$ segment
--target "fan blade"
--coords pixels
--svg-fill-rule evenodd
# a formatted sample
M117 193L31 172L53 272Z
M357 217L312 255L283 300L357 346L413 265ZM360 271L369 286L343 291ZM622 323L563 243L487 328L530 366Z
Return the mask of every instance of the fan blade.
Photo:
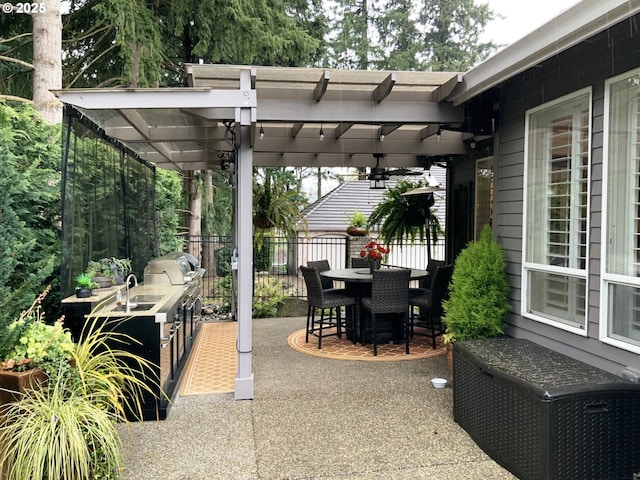
M411 169L403 168L400 168L396 169L387 171L388 176L389 175L404 176L413 176L422 175L423 173L424 172L419 172Z

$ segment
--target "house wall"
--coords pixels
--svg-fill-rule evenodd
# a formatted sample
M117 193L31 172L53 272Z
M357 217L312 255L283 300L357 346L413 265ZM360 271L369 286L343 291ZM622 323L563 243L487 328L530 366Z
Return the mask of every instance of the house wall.
M511 286L513 310L509 318L508 334L530 340L617 374L626 366L640 367L639 356L605 344L598 340L600 305L600 255L603 159L604 95L604 83L606 79L640 66L639 31L640 17L636 16L625 21L505 82L493 92L499 103L498 125L494 143L495 187L494 214L494 232L504 248L508 261L508 275ZM520 316L522 242L525 111L585 87L592 87L591 181L588 277L588 321L587 338Z

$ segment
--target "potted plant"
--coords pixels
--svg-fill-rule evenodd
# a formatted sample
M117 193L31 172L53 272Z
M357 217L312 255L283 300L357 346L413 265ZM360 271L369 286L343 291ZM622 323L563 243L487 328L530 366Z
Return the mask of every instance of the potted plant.
M383 194L383 199L376 207L368 219L368 225L380 224L380 236L385 243L399 242L406 238L410 239L413 244L417 238L423 243L426 238L428 260L431 260L431 245L436 243L441 232L440 224L438 219L431 209L434 203L433 193L422 195L413 195L407 196L402 194L419 187L424 186L424 182L412 182L405 180L399 180L395 187L389 189Z
M453 273L449 288L449 297L443 303L444 316L443 321L447 329L443 337L444 343L450 345L456 341L496 337L503 333L507 315L511 308L509 301L510 288L507 282L505 273L506 261L502 248L494 239L490 225L484 225L478 241L468 243L455 260Z
M95 284L87 273L82 273L76 277L76 296L79 298L87 298L91 296L91 291Z
M346 230L347 234L351 236L365 236L367 233L367 218L365 214L355 209L350 217L348 215L348 226Z
M74 346L70 333L63 328L61 319L51 324L45 323L41 309L41 304L51 287L47 287L43 293L35 299L31 306L20 314L19 318L10 323L3 332L0 338L0 405L17 399L17 395L44 383L49 375L56 373L62 363L70 367L70 363Z
M153 393L155 385L153 366L140 357L118 349L113 345L129 343L136 340L110 330L109 323L99 319L92 313L88 320L79 343L71 345L70 360L60 357L58 365L47 373L48 382L26 390L16 401L5 405L0 410L3 420L0 424L0 464L7 478L38 480L56 478L86 480L97 478L108 480L120 478L119 470L122 465L122 447L116 427L117 422L127 422L126 412L132 412L141 418L140 396L143 390ZM52 366L56 360L49 358Z
M105 288L109 287L113 284L123 284L126 277L132 270L131 260L127 258L122 258L111 257L100 259L96 261L89 261L86 272L100 288Z
M378 270L380 268L382 260L389 254L390 248L386 247L381 244L379 244L373 240L366 244L360 253L360 257L369 260L369 266L371 274L374 270Z

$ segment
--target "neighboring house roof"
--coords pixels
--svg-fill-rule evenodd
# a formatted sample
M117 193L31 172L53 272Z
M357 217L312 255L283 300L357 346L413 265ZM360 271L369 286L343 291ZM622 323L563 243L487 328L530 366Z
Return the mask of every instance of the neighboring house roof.
M345 182L308 206L303 210L302 215L307 219L309 232L335 232L344 233L348 225L348 219L356 209L368 217L382 200L387 189L370 189L370 182L366 180L355 180ZM443 189L446 185L446 170L439 167L432 167L431 175ZM444 229L445 201L437 202L433 208ZM424 177L394 177L386 182L388 188L395 186L399 178L406 179L412 181L424 180ZM440 195L443 199L445 191L443 191Z

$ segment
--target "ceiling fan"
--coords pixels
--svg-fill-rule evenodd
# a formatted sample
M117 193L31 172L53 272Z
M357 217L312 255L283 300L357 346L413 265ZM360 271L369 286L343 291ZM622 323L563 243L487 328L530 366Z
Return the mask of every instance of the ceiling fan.
M390 176L401 176L422 175L422 172L418 172L414 170L406 168L388 169L384 167L380 167L379 163L380 159L384 156L382 153L374 153L373 156L376 160L376 164L375 167L371 167L369 175L367 179L371 181L381 181L388 180Z

